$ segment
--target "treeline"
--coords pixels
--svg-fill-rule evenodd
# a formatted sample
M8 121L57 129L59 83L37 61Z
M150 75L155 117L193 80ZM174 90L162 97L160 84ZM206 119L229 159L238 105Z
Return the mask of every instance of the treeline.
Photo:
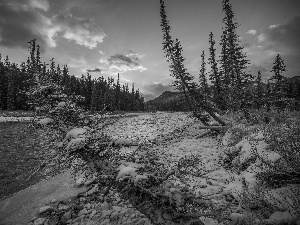
M54 59L51 60L49 65L41 62L40 48L33 40L29 42L30 46L30 57L24 62L19 65L15 63L11 63L7 55L3 61L0 53L0 109L5 110L32 110L27 94L31 86L35 84L36 80L46 80L56 84L62 86L66 95L79 95L85 98L81 105L85 110L98 111L105 109L109 111L121 110L122 111L144 111L144 99L140 94L139 89L135 89L134 83L130 89L127 83L123 85L120 84L119 75L117 81L113 77L105 79L103 76L96 79L92 79L90 74L84 75L80 78L70 75L67 65L56 65Z

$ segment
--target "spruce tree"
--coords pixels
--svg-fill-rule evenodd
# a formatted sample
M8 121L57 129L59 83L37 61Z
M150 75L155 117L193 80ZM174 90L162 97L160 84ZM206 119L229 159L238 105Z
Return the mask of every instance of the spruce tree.
M201 65L199 77L200 85L200 90L201 92L204 97L204 101L207 102L209 98L209 89L206 76L206 71L205 54L203 49L201 56Z
M258 73L256 80L255 79L256 84L255 93L255 97L254 101L257 109L259 109L263 106L264 102L264 93L262 80L261 73L259 70Z
M283 90L284 92L285 77L281 74L284 72L286 72L286 67L284 63L284 61L278 53L275 58L271 72L275 73L274 74L271 78L271 80L275 80L274 94L277 98L281 98L285 96L284 95Z
M222 9L225 14L223 21L225 25L221 39L220 43L222 48L221 55L220 63L223 76L223 81L227 88L226 92L230 94L227 97L227 102L230 107L235 110L245 107L246 100L245 91L248 82L253 79L252 75L245 70L248 68L249 60L246 59L246 55L243 51L243 47L240 46L240 39L237 33L238 24L235 20L234 15L231 4L230 5L229 0L223 0L222 5Z
M214 46L215 44L214 37L212 32L210 32L209 37L209 43L210 45L209 50L210 56L208 59L209 62L208 62L211 66L211 71L209 74L209 79L211 82L213 90L213 100L219 109L224 109L223 103L222 100L222 90L220 72L219 74L216 58L216 50Z

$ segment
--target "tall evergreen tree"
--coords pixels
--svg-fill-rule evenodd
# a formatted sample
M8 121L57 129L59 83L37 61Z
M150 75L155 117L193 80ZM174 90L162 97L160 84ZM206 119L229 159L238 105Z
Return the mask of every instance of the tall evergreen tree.
M283 93L285 81L285 77L281 74L284 72L286 72L286 67L284 63L284 61L278 53L275 58L271 72L275 73L274 74L271 78L271 80L275 80L274 94L278 96L276 97L283 97Z
M231 4L230 5L229 0L223 0L222 5L222 9L225 14L223 21L225 25L221 39L221 45L222 49L220 62L223 76L223 82L227 87L229 95L227 101L232 109L238 109L245 106L245 88L247 87L247 83L253 79L252 75L245 70L248 68L249 60L246 59L246 55L243 51L243 47L240 46L240 39L237 33L238 24L235 20L234 15Z
M258 73L257 77L255 81L256 83L255 93L254 97L255 95L254 101L257 109L259 109L263 106L264 102L264 93L262 80L261 73L259 70Z
M209 98L209 89L206 76L206 69L205 54L203 49L201 56L201 65L199 77L200 85L200 92L201 90L203 97L204 95L204 101L207 102Z
M210 56L208 59L209 63L211 66L211 72L209 75L209 79L211 82L213 89L213 100L220 109L224 109L222 98L222 90L220 72L219 74L216 57L216 53L214 37L212 32L210 32L209 37L209 43L210 45L209 50Z

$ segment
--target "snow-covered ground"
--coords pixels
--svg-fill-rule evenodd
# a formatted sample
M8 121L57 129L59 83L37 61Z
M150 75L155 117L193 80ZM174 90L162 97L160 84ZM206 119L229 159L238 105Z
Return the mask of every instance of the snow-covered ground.
M231 219L236 222L246 217L258 224L280 224L293 221L300 225L300 185L295 184L291 184L281 188L273 189L266 187L260 190L261 184L256 177L257 173L269 169L270 165L274 165L284 159L279 154L266 148L268 145L264 140L264 133L257 127L246 127L239 125L229 131L222 137L221 142L215 138L207 137L197 139L196 137L206 130L200 130L196 128L202 124L184 114L180 114L162 113L154 115L147 115L140 117L134 117L121 121L108 129L116 141L133 144L144 138L153 143L153 150L160 156L162 162L168 164L170 168L176 164L181 158L194 155L201 158L198 168L204 175L200 177L196 177L191 175L188 178L188 183L195 193L206 198L210 198L215 205L222 206L228 206L227 210ZM263 211L262 201L270 212L266 215L254 215L252 210L246 207L260 207ZM232 165L236 168L240 168L239 171L228 170L221 166L221 162L235 155L232 159ZM246 135L237 139L234 133L238 133L239 128L241 132L248 128ZM206 218L205 224L218 224L216 220ZM133 148L127 148L127 150L133 150Z
M157 113L155 114L144 114L134 117L130 117L122 118L112 125L105 128L105 130L117 144L123 145L120 151L127 152L135 150L140 141L145 141L152 144L151 149L160 156L160 160L171 168L177 164L179 160L185 157L197 157L199 161L196 172L202 176L190 175L186 176L188 184L195 194L202 196L205 199L209 199L215 205L219 207L223 207L233 222L232 224L238 224L240 220L247 218L254 223L259 224L281 224L294 222L294 224L300 225L300 185L292 184L279 188L267 188L261 189L261 184L255 175L261 171L267 170L271 165L276 166L283 160L279 154L266 148L267 144L264 140L264 133L257 127L247 127L240 125L228 130L223 137L215 138L209 137L197 138L204 130L198 129L202 124L185 113ZM220 224L214 219L201 217L205 225L213 225ZM132 176L136 176L134 165L130 170L131 164L122 166L132 172ZM223 168L224 161L230 161L230 167ZM109 217L102 217L109 224ZM244 136L238 136L244 131ZM93 216L89 219L93 222ZM253 212L256 207L256 213Z

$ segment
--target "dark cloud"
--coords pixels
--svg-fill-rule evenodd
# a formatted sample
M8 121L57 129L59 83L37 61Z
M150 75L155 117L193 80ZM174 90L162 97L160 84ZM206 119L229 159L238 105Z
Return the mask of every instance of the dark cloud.
M101 69L97 68L93 69L87 69L86 71L90 73L101 73Z
M110 69L117 69L124 72L127 71L138 70L142 71L147 69L142 66L141 64L140 66L141 59L139 59L142 57L132 51L129 51L131 52L127 55L121 54L116 54L111 56L106 60L105 61L108 65Z
M33 39L38 39L42 47L45 43L44 37L36 30L41 24L40 19L40 14L35 10L30 10L29 5L23 4L23 5L16 1L0 1L0 45L7 47L21 47L26 48L28 47L27 42Z
M108 59L109 65L121 65L134 66L138 66L140 60L136 57L127 56L123 54L115 54Z
M13 0L0 0L0 45L7 47L27 47L26 42L36 38L41 43L41 47L47 46L52 47L56 47L56 37L60 34L64 38L70 41L75 41L76 44L84 46L91 49L96 47L98 43L102 43L104 38L106 37L105 33L99 28L95 26L95 23L90 19L74 17L69 11L62 11L57 15L50 17L45 16L43 12L48 11L50 5L47 0L25 0L21 1Z

